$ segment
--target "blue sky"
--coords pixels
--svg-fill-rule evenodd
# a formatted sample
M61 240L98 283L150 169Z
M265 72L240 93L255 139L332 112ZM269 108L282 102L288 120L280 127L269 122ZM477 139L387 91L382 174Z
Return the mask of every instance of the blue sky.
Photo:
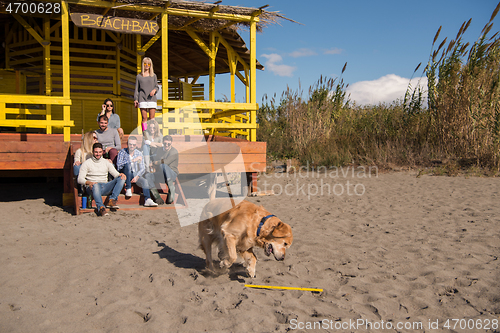
M465 41L475 41L497 5L498 0L422 0L418 1L384 0L319 1L277 0L223 0L222 5L257 7L269 4L268 11L277 11L302 25L282 20L279 24L270 25L257 35L257 58L266 67L264 71L257 71L257 102L261 104L263 95L279 95L289 87L294 90L299 89L299 81L305 96L310 86L319 79L321 75L334 78L340 76L343 65L347 62L347 67L342 77L349 86L348 91L357 104L375 104L392 101L403 96L406 87L417 65L423 63L416 76L421 76L423 68L428 61L433 39L438 28L443 27L437 44L447 36L449 40L455 37L462 23L472 18L471 24L465 35ZM230 92L228 75L219 75L216 84L216 98L221 99ZM244 101L243 85L238 84L236 102ZM496 18L492 33L498 31L500 27L500 13ZM239 31L245 41L249 43L249 31Z

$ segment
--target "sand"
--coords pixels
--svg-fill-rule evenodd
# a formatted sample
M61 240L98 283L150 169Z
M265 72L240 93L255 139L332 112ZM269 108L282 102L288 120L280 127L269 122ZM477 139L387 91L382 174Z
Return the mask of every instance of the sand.
M181 228L175 210L117 211L104 219L91 214L76 216L59 206L61 187L49 184L27 186L21 191L4 186L0 204L2 215L0 222L0 332L370 332L498 332L500 315L500 228L499 179L493 178L418 176L415 172L375 173L343 171L336 174L282 174L260 175L259 190L274 190L275 196L252 197L246 200L260 204L293 227L294 241L283 262L278 262L257 249L257 278L248 278L240 262L216 277L204 272L204 254L198 247L196 224ZM293 290L246 289L245 284L315 288L323 288L321 293Z

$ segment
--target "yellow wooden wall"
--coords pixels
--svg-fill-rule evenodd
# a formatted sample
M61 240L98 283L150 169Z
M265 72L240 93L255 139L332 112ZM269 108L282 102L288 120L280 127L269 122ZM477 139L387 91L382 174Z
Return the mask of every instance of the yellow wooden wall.
M79 28L70 23L69 27L70 83L70 95L71 101L70 118L75 124L70 129L71 133L76 134L97 128L96 117L104 100L110 97L115 103L115 109L121 120L121 125L125 133L129 133L137 129L140 116L138 110L133 107L133 97L138 60L137 55L137 39L135 35L120 34L105 30ZM45 53L47 49L27 31L24 26L17 22L12 25L6 37L6 67L19 70L0 72L5 77L0 82L1 92L18 94L63 96L62 50L61 21L52 19L41 21L30 16L25 22L37 33L50 41L48 58ZM204 85L181 82L169 82L168 89L169 101L199 101L194 113L169 106L169 111L159 111L163 117L164 127L169 133L186 134L199 134L192 131L235 137L242 137L255 140L256 121L248 115L254 117L256 102L249 104L248 92L256 90L250 84L249 73L253 78L252 66L245 69L244 83L247 87L247 103L234 103L234 88L231 93L231 103L219 103L214 101L214 66L211 67L210 96L205 108ZM63 116L63 107L59 105L30 104L28 112L21 111L15 112L10 106L10 112L18 119L43 119L45 110L53 125L37 126L40 132L62 133L63 122L58 122ZM214 61L217 47L211 46L211 65ZM4 104L0 108L6 110L4 119L8 118L9 107ZM232 55L234 51L222 41ZM237 74L233 67L232 82ZM231 56L228 62L234 62L235 57ZM49 74L50 80L45 77L46 70ZM50 57L49 65L44 61ZM25 130L20 126L17 130Z

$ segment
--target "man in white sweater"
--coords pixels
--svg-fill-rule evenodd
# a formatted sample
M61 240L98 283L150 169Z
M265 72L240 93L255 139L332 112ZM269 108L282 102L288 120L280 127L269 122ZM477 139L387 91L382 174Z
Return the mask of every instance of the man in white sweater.
M107 211L102 201L102 197L111 194L110 197L108 206L109 208L118 209L116 201L124 185L126 178L125 174L118 172L115 168L112 163L102 157L103 153L103 148L101 143L95 143L93 146L93 157L85 161L81 166L78 178L78 183L85 186L87 193L92 195L96 203L99 215L102 216L108 215ZM115 178L113 180L108 182L108 173Z

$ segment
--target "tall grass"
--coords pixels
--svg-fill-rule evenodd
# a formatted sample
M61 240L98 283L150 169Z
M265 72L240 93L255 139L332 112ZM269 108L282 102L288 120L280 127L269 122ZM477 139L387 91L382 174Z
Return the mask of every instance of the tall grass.
M267 142L269 155L276 158L297 158L303 163L307 162L313 165L377 164L420 165L428 164L435 160L463 162L498 170L500 166L500 44L498 32L489 37L494 19L500 8L500 2L474 44L464 43L462 39L472 20L464 22L455 38L447 42L447 37L435 48L441 29L436 33L428 63L423 71L427 78L427 101L422 86L409 87L402 101L374 106L357 106L351 103L346 93L347 85L342 78L330 79L322 77L310 88L305 99L302 89L285 91L278 100L276 96L270 99L265 97L258 113L258 140Z

